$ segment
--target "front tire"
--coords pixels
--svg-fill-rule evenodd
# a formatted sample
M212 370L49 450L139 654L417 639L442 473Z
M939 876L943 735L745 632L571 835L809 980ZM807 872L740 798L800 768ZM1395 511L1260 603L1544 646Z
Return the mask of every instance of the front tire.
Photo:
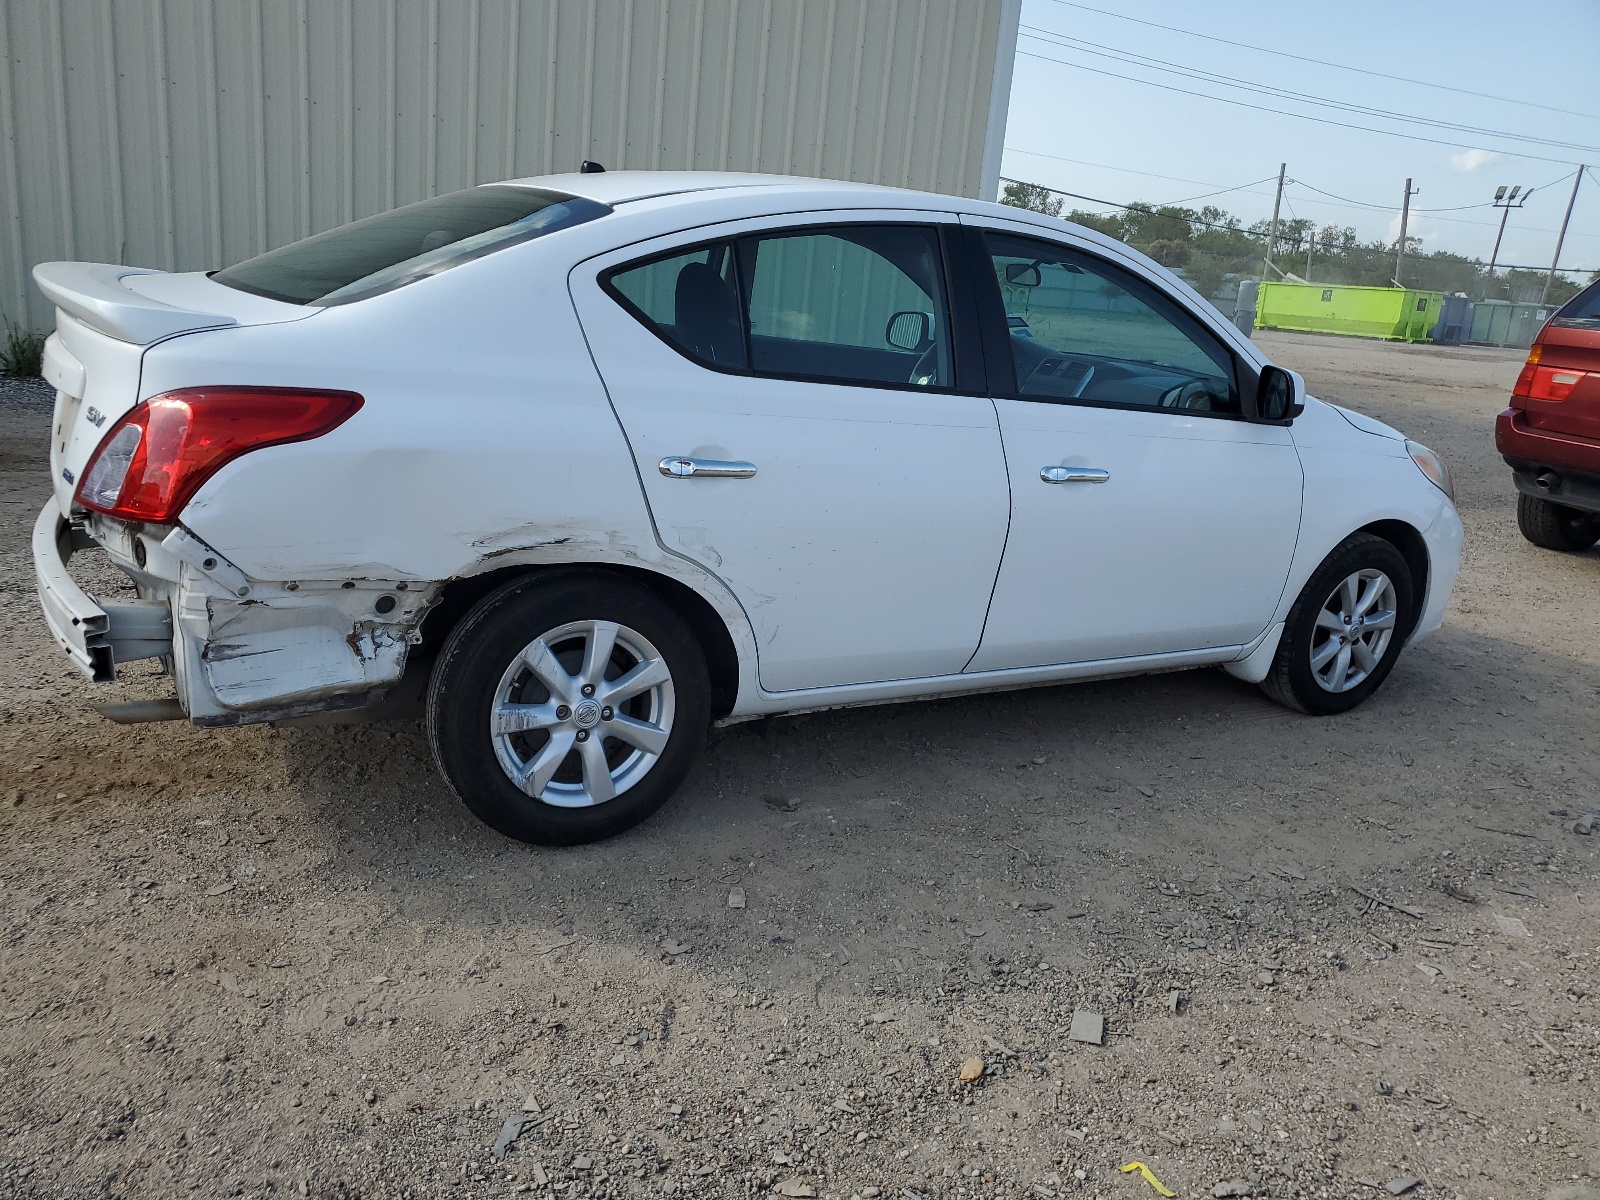
M1528 541L1542 548L1565 552L1580 552L1588 549L1600 540L1600 515L1558 504L1549 500L1519 492L1517 514L1519 529Z
M575 845L611 837L645 820L670 797L686 776L703 744L709 717L709 679L703 653L689 625L655 593L631 580L598 572L556 571L517 579L487 596L458 624L441 652L430 681L426 723L436 762L455 794L481 820L507 836L536 845Z
M1271 697L1289 708L1319 716L1352 710L1377 690L1394 666L1406 635L1415 624L1414 582L1407 561L1390 542L1371 534L1357 533L1338 546L1309 579L1289 613L1272 668L1260 687Z

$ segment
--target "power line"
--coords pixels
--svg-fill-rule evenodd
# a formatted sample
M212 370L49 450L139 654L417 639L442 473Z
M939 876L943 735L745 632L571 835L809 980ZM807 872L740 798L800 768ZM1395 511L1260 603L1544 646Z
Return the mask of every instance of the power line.
M1173 181L1221 187L1212 181L1203 181L1142 171L1046 153L1007 145L1006 152L1044 158L1051 160ZM1394 206L1367 203L1329 193L1300 180L1289 180L1330 199L1302 198L1302 202L1320 206L1345 208L1361 211L1393 212ZM1440 216L1434 214L1475 209L1488 206L1482 204L1433 209L1413 209L1413 212L1423 212L1438 221L1493 229L1496 223ZM1222 190L1242 192L1255 196L1270 197L1272 193L1248 190L1253 184ZM1524 232L1556 232L1548 227L1518 226ZM1569 232L1569 237L1600 238L1600 233ZM1548 188L1572 177L1570 173L1542 186Z
M1548 265L1535 266L1508 264L1500 263L1497 268L1507 270L1522 270L1538 272L1542 274L1552 270ZM1594 268L1567 268L1555 267L1555 273L1564 274L1591 275L1600 271L1600 267Z
M1106 200L1022 180L1001 176L1003 182L1022 184L1059 195L1107 207L1128 211L1137 210L1154 212L1159 208L1172 206L1147 204L1143 202L1128 204ZM1218 229L1264 240L1266 235L1252 232L1239 226L1206 221L1196 218L1183 218L1190 224L1212 229Z
M1310 190L1357 207L1387 211L1392 210L1393 206L1358 201L1331 193L1300 180L1292 181ZM1485 207L1493 207L1492 202L1483 202L1477 204L1429 209L1416 208L1412 211L1431 213L1461 211ZM1571 178L1575 171L1569 173L1537 188L1529 188L1528 192L1550 188Z
M1125 211L1135 209L1154 211L1160 208L1176 206L1179 202L1164 204L1148 202L1138 202L1127 204L1102 199L1010 177L1000 176L1002 182L1021 183L1059 195ZM1252 232L1244 227L1205 221L1195 217L1186 219L1191 224L1210 229L1217 229L1238 233L1245 236L1264 239L1265 235ZM1445 217L1435 217L1440 221L1493 228L1494 222L1467 221ZM1553 230L1537 227L1522 227L1523 232L1556 232ZM1583 268L1557 268L1558 272L1585 273ZM1334 204L1333 206L1365 209L1370 206L1358 204ZM1569 232L1568 237L1595 237L1600 235ZM1320 201L1303 198L1301 202L1328 205L1329 201ZM1533 269L1547 272L1548 266L1541 266ZM1252 193L1260 196L1268 193Z
M1173 73L1192 79L1294 102L1320 106L1346 112L1469 134L1475 134L1585 152L1600 152L1600 147L1402 113L1394 110L1359 104L1246 80L1076 37L1041 27L1024 25L1022 36L1063 48L1133 66Z
M1167 205L1126 204L1089 196L1001 175L1001 182L1022 184L1058 195L1128 212L1132 210L1151 211ZM1190 225L1211 229L1217 229L1266 242L1266 235L1235 225L1225 225L1192 217L1183 219ZM1586 276L1600 269L1555 267L1555 273ZM1505 270L1527 270L1544 273L1552 269L1547 266L1532 267L1521 265L1499 264ZM1481 266L1481 260L1458 256L1468 262Z
M1384 211L1391 211L1394 206L1359 201L1323 190L1301 180L1295 179L1290 182L1319 194L1342 202L1351 207ZM1411 211L1431 213L1461 211L1491 206L1491 201L1468 205L1430 209L1415 208Z
M1379 78L1500 102L1520 105L1592 120L1600 120L1600 115L1562 108L1524 99L1500 96L1469 89L1377 71L1291 53L1147 20L1069 0L1050 0L1054 3L1146 26L1235 47Z
M1212 197L1246 190L1259 184L1272 181L1273 177L1269 177L1234 187L1223 188L1219 190L1169 202L1162 207L1173 207Z
M1046 153L1008 145L1003 148L1011 153L1022 154L1069 163L1170 181L1179 182L1211 187L1223 187L1219 183L1144 171Z
M1018 57L1028 57L1077 70L1119 79L1173 92L1278 115L1365 132L1462 149L1483 149L1477 145L1428 137L1418 134L1375 128L1302 113L1298 113L1188 89L1066 61L1028 51L1018 50ZM1565 164L1567 160L1532 154L1522 151L1500 150L1508 157Z

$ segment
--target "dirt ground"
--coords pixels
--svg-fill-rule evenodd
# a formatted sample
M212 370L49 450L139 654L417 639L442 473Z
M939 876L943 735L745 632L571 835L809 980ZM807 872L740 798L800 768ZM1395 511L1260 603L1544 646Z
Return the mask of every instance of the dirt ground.
M115 696L82 682L49 642L34 597L27 536L46 491L47 408L12 388L0 414L0 811L0 1196L626 1197L1004 1200L1157 1195L1128 1163L1140 1161L1177 1196L1578 1199L1600 1197L1600 841L1566 825L1600 804L1600 550L1572 557L1534 549L1517 535L1510 475L1492 449L1492 421L1517 375L1519 355L1263 334L1261 343L1323 396L1382 418L1436 448L1453 467L1468 538L1463 574L1443 630L1407 655L1367 706L1335 720L1295 716L1217 670L783 719L720 731L681 795L645 827L601 846L553 852L513 845L473 821L435 775L422 733L411 725L207 732L176 724L119 727L96 716L92 702L167 692L142 663ZM1073 1012L1105 1016L1104 1045L1068 1040ZM986 1071L974 1085L958 1077L973 1056Z

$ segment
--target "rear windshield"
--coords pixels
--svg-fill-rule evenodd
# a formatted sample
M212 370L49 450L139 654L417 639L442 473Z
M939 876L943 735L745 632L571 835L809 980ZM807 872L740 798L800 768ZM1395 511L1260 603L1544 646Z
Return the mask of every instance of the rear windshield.
M1600 282L1595 282L1566 303L1551 320L1551 325L1589 328L1600 328Z
M378 214L285 246L213 274L215 281L255 294L296 304L339 305L387 292L506 247L607 214L612 209L597 202L552 191L515 186L493 185L466 189Z

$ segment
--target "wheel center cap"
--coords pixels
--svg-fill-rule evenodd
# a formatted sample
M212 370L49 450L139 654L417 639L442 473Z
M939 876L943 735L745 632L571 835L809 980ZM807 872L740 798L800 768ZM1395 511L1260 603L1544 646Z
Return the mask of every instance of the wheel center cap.
M573 709L573 721L580 729L589 729L597 725L600 719L601 706L591 698L579 702Z

